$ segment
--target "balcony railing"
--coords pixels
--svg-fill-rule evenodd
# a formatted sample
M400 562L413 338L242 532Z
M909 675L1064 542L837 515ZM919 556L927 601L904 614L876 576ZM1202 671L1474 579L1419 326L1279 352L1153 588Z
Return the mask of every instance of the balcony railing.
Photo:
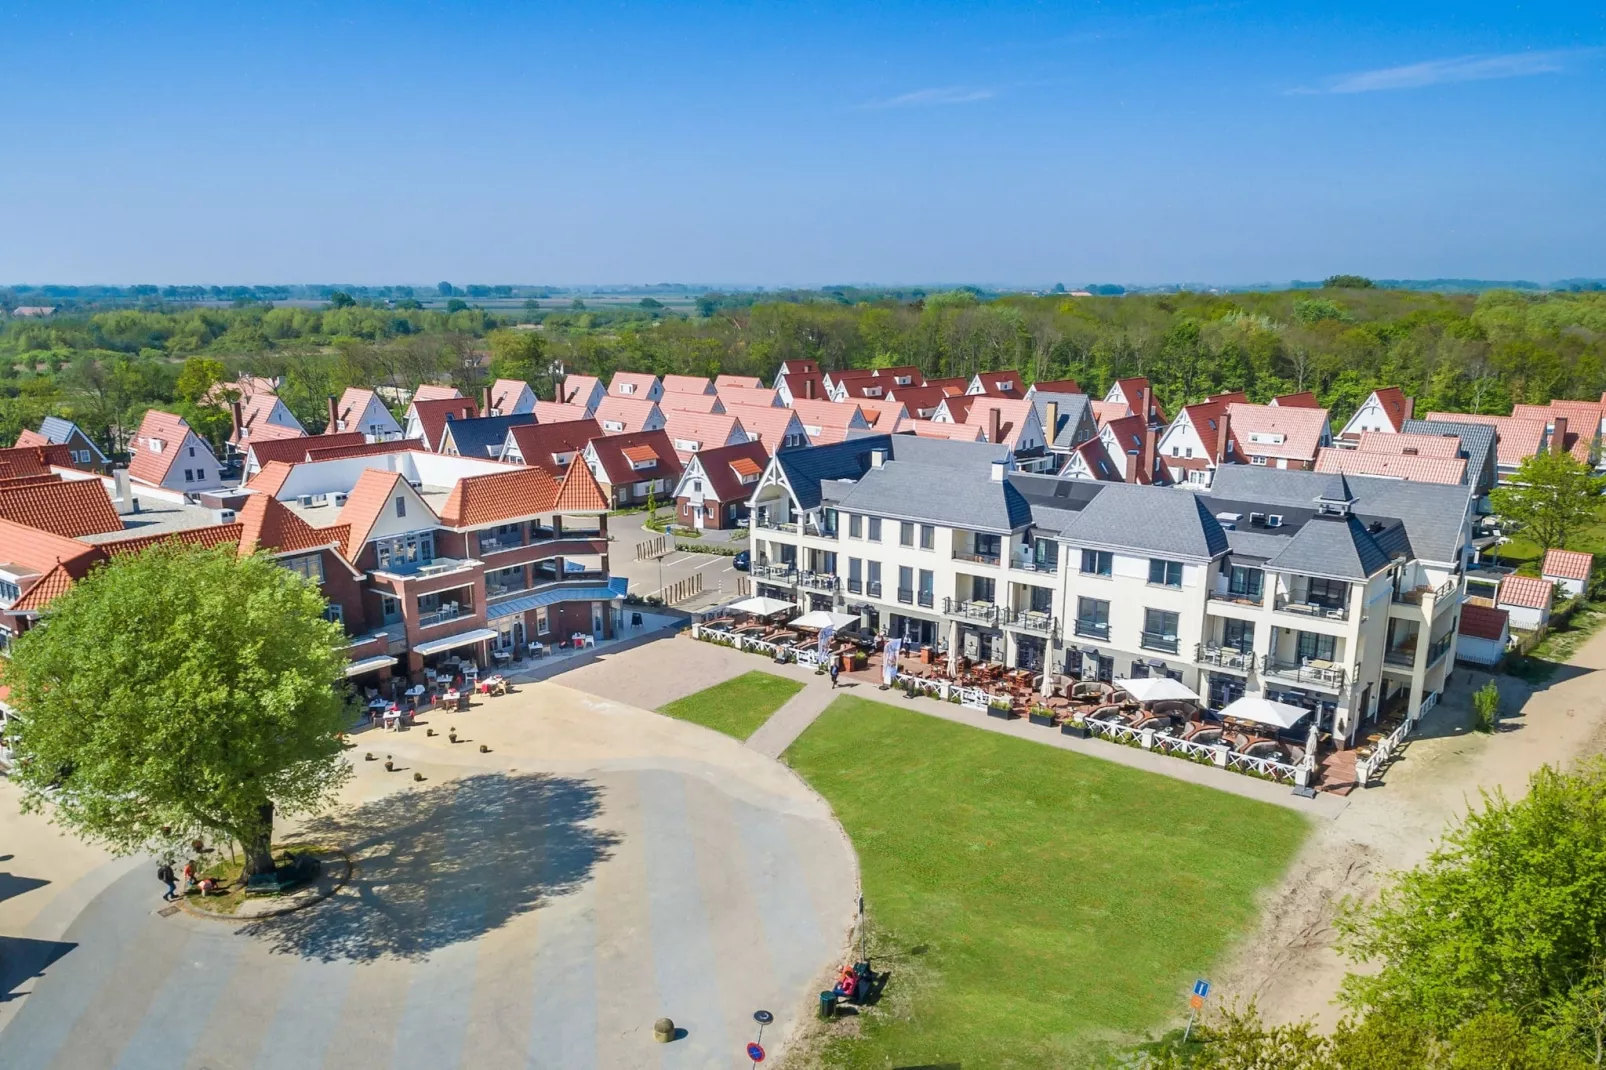
M521 582L517 583L503 583L493 584L488 582L486 586L486 593L488 598L496 598L530 590L529 586Z
M1103 640L1108 640L1110 632L1110 626L1108 621L1100 621L1085 619L1077 619L1074 624L1074 632L1078 636Z
M1456 632L1452 630L1433 642L1429 649L1427 664L1430 666L1434 664L1446 654L1451 649L1455 642Z
M422 628L436 625L457 619L461 617L472 615L472 607L458 606L447 606L428 613L419 614L418 626Z
M1049 637L1056 636L1059 630L1057 619L1049 612L1024 609L1017 609L1007 613L1005 624L1015 629Z
M490 553L517 548L524 546L525 542L517 536L509 536L502 538L494 538L480 537L479 542L479 550L483 553Z
M1262 669L1264 674L1292 682L1317 685L1341 690L1345 685L1346 673L1342 666L1320 665L1313 662L1295 663L1276 660L1268 655L1262 660Z
M768 513L760 512L752 516L751 523L753 527L767 530L797 532L797 524L787 519L782 519Z
M919 606L926 608L934 608L934 595L932 591L926 590L921 590L917 592L917 602Z
M1415 645L1407 647L1389 648L1384 651L1384 662L1389 665L1408 668L1414 666L1416 654Z
M865 588L866 595L873 598L882 598L882 585L881 581L874 580L866 581Z
M846 588L849 593L854 594L858 594L862 593L863 587L863 580L849 577L846 581Z
M783 563L777 564L760 562L751 564L750 571L754 577L783 581L788 583L792 582L797 571L794 565Z
M966 620L996 627L999 619L999 607L990 602L944 598L944 615L956 617Z
M1335 606L1326 604L1295 600L1285 595L1279 595L1275 602L1276 610L1307 617L1335 620L1348 620L1348 602Z
M1172 635L1145 631L1140 634L1140 646L1146 649L1175 654L1179 648L1179 637Z
M954 560L993 566L998 566L1002 557L998 554L989 554L969 552L955 551L952 556Z
M800 571L798 575L797 582L799 586L813 590L826 591L834 591L838 589L840 581L838 577L832 573L809 571Z
M1201 664L1247 673L1254 667L1255 657L1252 652L1243 651L1233 647L1210 644L1198 644L1196 648L1195 661Z
M914 600L914 590L911 588L899 587L897 590L897 601L904 604L913 604Z
M1049 575L1056 575L1058 571L1058 561L1039 559L1029 555L1014 558L1009 566L1013 569Z
M1209 593L1208 597L1213 600L1253 607L1261 607L1264 603L1264 595L1263 591L1259 593L1244 591L1217 590L1213 589Z

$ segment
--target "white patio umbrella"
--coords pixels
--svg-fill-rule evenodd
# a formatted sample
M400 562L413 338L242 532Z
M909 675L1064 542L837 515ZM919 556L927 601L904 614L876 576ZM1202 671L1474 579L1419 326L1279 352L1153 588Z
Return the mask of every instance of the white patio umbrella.
M763 596L754 596L740 600L729 605L729 611L760 616L769 616L795 608L797 603Z
M1174 700L1199 702L1199 695L1178 681L1170 677L1149 677L1133 679L1116 679L1113 683L1116 688L1123 689L1135 700L1141 703Z
M1234 701L1219 711L1220 717L1249 721L1284 729L1290 728L1313 711L1304 708L1267 699L1257 694L1249 694Z
M812 629L836 628L840 629L856 622L860 619L858 615L816 610L805 614L789 622L792 627Z

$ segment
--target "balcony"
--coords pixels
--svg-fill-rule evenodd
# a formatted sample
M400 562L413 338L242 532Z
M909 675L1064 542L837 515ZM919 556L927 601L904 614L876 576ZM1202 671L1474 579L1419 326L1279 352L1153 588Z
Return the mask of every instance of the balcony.
M515 535L501 538L490 538L482 536L479 540L479 552L484 553L490 553L519 548L526 545L524 541Z
M1456 592L1462 577L1454 575L1435 588L1425 584L1407 590L1395 591L1391 600L1397 604L1421 605L1427 597L1431 597L1439 604Z
M1200 644L1196 646L1195 659L1197 663L1238 672L1247 673L1253 669L1255 662L1254 653L1235 648L1210 644Z
M1077 619L1074 623L1074 633L1078 636L1108 641L1110 632L1110 627L1108 621L1102 621L1083 619Z
M788 583L792 583L797 572L796 567L788 563L775 564L759 562L750 565L750 574L757 578L768 579Z
M955 551L952 555L953 560L992 566L999 566L1002 557L998 554L991 554Z
M865 588L865 592L868 597L880 599L882 596L882 585L881 581L875 580L866 581Z
M1431 666L1438 662L1455 644L1456 632L1452 630L1433 642L1429 648L1427 664Z
M1044 611L1026 610L1006 611L1005 625L1014 629L1048 637L1056 637L1059 632L1058 621L1052 614Z
M522 582L516 583L500 583L494 584L487 582L486 587L487 598L498 598L527 591L531 588Z
M1000 610L994 603L986 602L945 598L943 614L990 627L998 627Z
M1303 664L1277 660L1268 655L1262 661L1263 674L1288 682L1313 685L1341 691L1345 687L1346 673L1343 668L1326 662L1308 661Z
M797 585L803 588L819 591L834 592L839 588L840 582L839 578L831 573L808 571L802 571L797 574Z
M1245 591L1213 590L1208 593L1208 599L1247 607L1258 608L1264 605L1264 596L1263 591L1258 593Z
M1275 610L1309 618L1343 621L1348 619L1349 612L1347 602L1336 606L1327 604L1295 600L1285 595L1279 595L1275 601Z
M1384 660L1387 665L1409 669L1415 666L1416 648L1412 645L1386 649L1384 655Z
M1056 575L1058 571L1058 560L1050 560L1040 559L1028 554L1015 557L1009 566L1013 569L1047 575Z
M797 524L787 519L783 519L767 512L760 511L751 517L751 526L760 529L793 533L797 533L798 529Z
M1179 637L1172 635L1145 631L1140 633L1140 648L1174 654L1179 650Z
M379 566L374 570L376 574L384 574L392 576L423 579L444 575L457 571L469 569L480 563L476 560L436 557L426 561L393 561Z
M434 626L464 617L473 615L473 607L449 604L432 612L421 613L418 620L418 627L423 628Z

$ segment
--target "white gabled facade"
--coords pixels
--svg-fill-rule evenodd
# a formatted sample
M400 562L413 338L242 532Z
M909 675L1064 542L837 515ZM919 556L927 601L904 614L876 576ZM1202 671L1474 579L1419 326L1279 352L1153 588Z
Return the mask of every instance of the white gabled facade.
M1357 409L1340 432L1340 438L1357 437L1365 431L1392 433L1398 431L1379 398L1378 392L1374 391Z
M356 413L349 413L336 420L334 430L340 432L362 432L369 443L396 440L403 437L403 427L373 391L365 391L367 401Z

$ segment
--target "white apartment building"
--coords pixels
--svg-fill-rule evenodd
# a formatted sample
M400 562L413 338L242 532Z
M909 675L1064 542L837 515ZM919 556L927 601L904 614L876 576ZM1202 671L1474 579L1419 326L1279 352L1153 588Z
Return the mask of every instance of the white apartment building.
M1022 474L1000 447L898 436L871 436L773 457L751 500L754 590L795 601L803 608L847 607L872 628L933 647L941 654L1102 679L1169 674L1219 707L1251 690L1319 712L1324 729L1353 742L1362 724L1400 708L1415 716L1429 696L1441 690L1451 665L1471 529L1472 488L1226 465L1209 492Z

